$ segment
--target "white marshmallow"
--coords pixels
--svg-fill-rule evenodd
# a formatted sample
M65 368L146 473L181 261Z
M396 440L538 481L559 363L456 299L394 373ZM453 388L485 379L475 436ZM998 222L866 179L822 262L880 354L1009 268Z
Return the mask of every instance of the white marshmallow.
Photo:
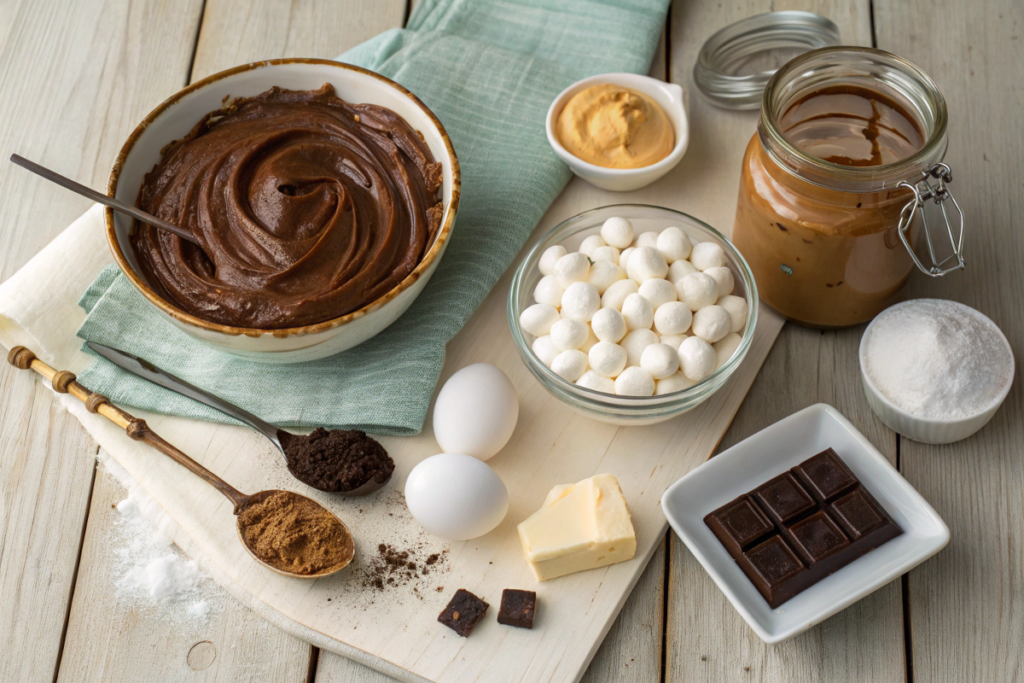
M639 367L628 367L615 379L615 391L617 395L630 396L652 396L655 389L655 380L647 371Z
M626 350L620 346L610 342L600 341L591 348L588 355L589 364L593 371L605 377L614 378L626 367L628 358Z
M576 381L576 385L596 391L608 394L615 394L615 385L612 379L602 376L591 370L589 370Z
M694 335L684 340L678 351L681 370L686 377L695 382L703 379L714 372L717 360L717 356L712 346L704 340Z
M688 378L680 372L677 372L672 375L656 382L655 395L661 395L681 391L693 386L696 382Z
M557 308L561 306L561 300L564 293L564 289L559 283L557 279L554 275L546 275L538 281L534 291L534 300L541 304L546 304Z
M693 315L686 303L672 301L659 306L655 313L654 322L655 330L661 335L681 335L689 329L692 322Z
M627 366L639 366L643 350L648 346L659 342L658 336L652 331L648 329L638 329L630 332L621 340L620 345L627 352Z
M716 369L722 367L733 355L740 345L742 338L737 333L729 333L728 335L713 345L717 358Z
M579 349L585 353L589 353L590 349L600 341L595 335L592 329L588 327L588 334L587 338L583 344Z
M627 219L619 217L612 217L605 221L600 231L602 237L607 244L622 249L629 247L632 243L634 235L634 230L632 224Z
M638 293L649 301L656 311L662 304L677 300L677 293L673 285L665 279L652 279L644 282L639 286Z
M712 305L718 299L717 288L717 282L710 276L699 271L686 276L675 284L680 301L684 302L692 311L696 311L704 307Z
M714 242L708 241L704 241L693 245L689 260L698 270L704 271L710 268L722 266L726 266L726 256L721 246Z
M698 272L696 268L686 259L676 261L670 265L669 274L667 279L674 284L687 275Z
M688 335L682 334L677 335L661 335L659 339L659 343L668 345L677 350Z
M562 288L567 288L573 283L586 281L590 268L590 260L584 253L574 252L561 257L556 263L554 269L554 274Z
M653 278L664 278L668 273L668 265L660 252L651 247L637 247L630 255L625 267L628 276L639 284Z
M622 305L621 313L626 323L628 330L643 329L650 329L653 323L654 317L654 311L649 301L638 293L628 295Z
M630 295L638 292L638 284L631 280L625 279L611 284L605 291L602 297L601 302L602 307L620 310L626 298Z
M636 250L635 247L629 247L621 251L618 264L625 269L629 258L632 253Z
M552 306L545 304L534 304L523 311L520 316L520 324L523 330L532 335L539 337L548 334L553 326L559 319L559 312Z
M719 266L708 269L704 272L714 278L718 286L718 293L719 297L730 295L733 291L735 285L733 273L727 266Z
M538 267L543 276L553 275L555 263L563 256L567 255L567 250L562 245L555 245L545 250L541 256Z
M657 343L646 346L641 355L641 367L650 373L655 380L668 377L677 371L679 367L679 357L676 349L668 345Z
M621 267L609 261L596 261L591 267L588 275L587 282L594 285L599 294L603 294L612 283L626 279L626 273Z
M562 297L562 311L563 315L587 322L600 307L601 299L595 286L586 282L575 282L568 287Z
M714 343L724 338L731 331L732 320L728 312L722 306L712 305L700 309L693 314L692 328L693 334L710 343Z
M733 295L728 295L720 298L717 303L729 313L732 321L731 328L731 332L741 332L745 326L748 313L748 305L745 299L741 297Z
M558 352L574 349L580 349L588 337L589 327L585 322L572 318L562 318L551 326L549 334L553 345Z
M602 308L594 314L591 323L593 331L597 338L602 341L617 343L625 336L628 331L626 321L620 312L612 308Z
M553 360L551 366L551 370L564 379L570 382L575 382L583 375L587 368L588 355L579 350L574 349L560 352Z
M553 345L549 334L535 338L531 348L545 366L550 367L554 358L559 352Z
M595 262L606 261L617 265L619 264L620 252L616 247L610 246L603 246L597 248L590 254L591 260Z
M634 246L638 248L641 247L657 248L658 232L649 231L640 234L636 239Z
M692 248L692 244L688 236L681 230L677 227L669 227L662 231L658 236L656 245L658 250L663 254L667 262L671 264L677 261L687 259L690 254Z
M603 238L599 235L590 235L583 240L578 250L581 253L591 256L594 250L600 247L607 246L607 244Z

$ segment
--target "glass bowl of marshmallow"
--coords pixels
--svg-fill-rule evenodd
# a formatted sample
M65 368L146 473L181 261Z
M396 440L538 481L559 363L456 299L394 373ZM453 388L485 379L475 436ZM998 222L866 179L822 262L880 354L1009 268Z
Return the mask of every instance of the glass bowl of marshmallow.
M717 391L741 363L749 348L756 325L758 298L753 276L745 260L725 236L698 219L670 208L622 203L586 211L558 224L530 252L515 272L508 299L508 320L518 351L531 372L549 392L584 415L612 424L641 425L664 421L692 409Z

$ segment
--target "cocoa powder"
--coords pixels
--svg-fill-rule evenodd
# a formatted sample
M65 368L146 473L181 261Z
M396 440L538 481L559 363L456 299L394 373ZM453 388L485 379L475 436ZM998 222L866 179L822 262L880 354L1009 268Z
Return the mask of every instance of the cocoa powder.
M351 491L372 480L380 484L385 483L394 471L395 464L381 444L364 432L356 430L328 430L319 427L307 435L290 435L282 439L289 469L297 478L315 488L330 492L344 492Z

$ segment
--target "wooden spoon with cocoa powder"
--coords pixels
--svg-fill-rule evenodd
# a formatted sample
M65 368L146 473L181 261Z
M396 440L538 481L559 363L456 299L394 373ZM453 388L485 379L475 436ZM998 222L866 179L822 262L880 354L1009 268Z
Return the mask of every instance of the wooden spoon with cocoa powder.
M18 345L11 350L6 360L16 368L33 370L49 380L56 393L70 394L84 403L89 412L100 414L124 429L130 438L147 443L214 487L232 502L237 520L237 532L245 548L254 559L273 571L286 576L308 579L324 578L340 571L353 560L355 548L351 532L340 519L316 501L289 491L270 490L248 495L242 493L155 433L146 423L115 406L105 397L91 391L77 382L74 374L68 371L57 371L42 362L27 348Z

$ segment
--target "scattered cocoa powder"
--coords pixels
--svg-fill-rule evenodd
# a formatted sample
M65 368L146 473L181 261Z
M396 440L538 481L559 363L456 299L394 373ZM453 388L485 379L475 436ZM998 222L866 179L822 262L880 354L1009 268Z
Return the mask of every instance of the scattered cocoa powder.
M330 492L344 492L351 491L372 480L379 484L385 483L392 475L395 464L381 444L364 432L356 430L327 430L318 428L307 435L289 435L281 439L285 452L289 469L295 477L317 489Z
M350 561L354 553L354 542L348 529L324 507L309 499L287 491L278 491L245 507L238 516L238 525L246 545L257 557L275 568L291 573L307 575L319 573Z
M380 543L377 548L377 554L373 556L363 570L360 580L363 587L380 591L393 587L404 586L430 574L433 568L440 569L438 563L444 563L444 554L434 553L421 562L417 562L418 549L414 547L401 549L386 543ZM414 585L414 592L419 592Z

